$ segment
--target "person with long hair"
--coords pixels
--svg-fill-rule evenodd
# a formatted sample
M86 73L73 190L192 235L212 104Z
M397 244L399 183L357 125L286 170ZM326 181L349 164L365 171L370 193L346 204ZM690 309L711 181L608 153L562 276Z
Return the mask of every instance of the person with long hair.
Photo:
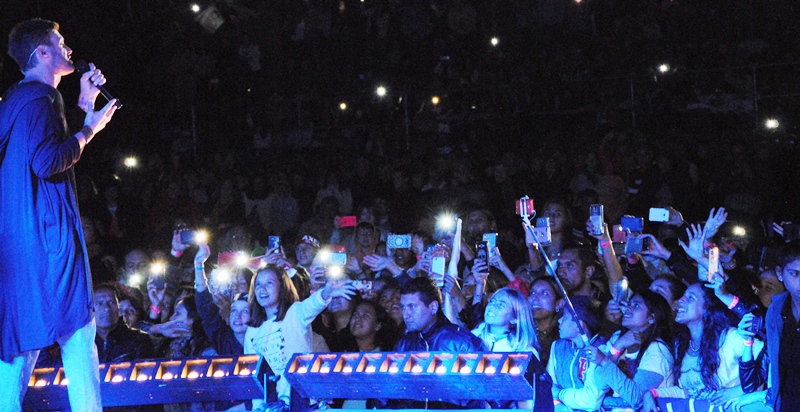
M559 325L558 320L560 316L560 310L559 306L562 299L556 280L551 276L542 276L534 281L531 286L528 301L536 327L537 339L540 345L540 357L543 364L546 367L550 357L550 351L553 343L559 336Z
M670 322L672 312L668 303L661 295L646 289L634 294L624 308L621 321L622 329L614 333L608 343L599 350L589 347L588 360L598 365L596 370L598 382L610 388L636 410L640 407L645 392L654 388L665 387L674 385L672 371L674 359L670 349L672 342Z
M658 412L657 398L690 398L719 405L744 394L742 390L739 374L739 358L745 346L745 340L731 326L731 322L724 305L714 294L712 290L700 283L695 283L689 287L679 301L675 321L685 327L678 331L676 342L676 360L673 367L673 373L678 386L673 386L654 389L645 393L643 401L643 412ZM760 351L764 344L756 339L753 350Z
M504 287L495 292L487 303L484 314L484 321L471 332L481 339L486 347L493 352L526 352L533 353L536 358L530 361L538 363L534 368L544 373L545 369L540 363L539 346L536 334L536 327L526 298L519 290L509 287ZM520 409L529 409L533 406L529 400L516 403ZM507 402L501 401L497 406L512 406ZM536 401L545 402L541 398Z
M283 267L270 264L257 272L252 281L249 292L250 320L245 335L244 350L246 354L258 354L264 356L275 375L283 375L289 360L294 353L313 351L311 323L327 306L331 299L339 296L349 300L355 293L354 287L348 282L329 282L301 303L294 285ZM285 377L281 376L276 385L279 400L289 406L291 395L291 388ZM254 400L254 407L261 405L261 400Z
M495 292L487 303L484 314L484 321L471 332L480 338L491 352L533 352L539 358L539 347L535 324L525 296L517 290L509 287L504 287Z

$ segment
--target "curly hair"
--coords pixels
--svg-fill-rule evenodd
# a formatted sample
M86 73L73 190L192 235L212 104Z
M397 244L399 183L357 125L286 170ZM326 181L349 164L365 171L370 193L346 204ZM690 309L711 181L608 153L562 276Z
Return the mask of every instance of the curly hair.
M705 387L714 390L719 389L715 376L721 362L719 352L724 334L731 325L731 320L729 316L727 307L715 296L712 289L701 286L703 301L703 329L699 351L699 358L700 370ZM676 361L673 367L673 372L677 382L681 376L681 366L690 346L691 336L687 327L682 327L677 334L676 345Z

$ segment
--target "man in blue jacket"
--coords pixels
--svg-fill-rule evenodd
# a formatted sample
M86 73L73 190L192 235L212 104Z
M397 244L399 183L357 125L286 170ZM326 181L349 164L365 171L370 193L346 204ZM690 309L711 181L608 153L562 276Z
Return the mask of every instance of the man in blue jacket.
M766 319L767 347L770 364L769 372L771 379L771 385L768 392L767 404L771 405L776 412L795 410L800 403L800 374L796 370L796 366L800 360L800 245L791 243L782 254L780 264L775 270L779 280L783 282L788 292L774 296L767 312Z
M73 167L94 135L104 128L115 112L114 100L98 111L94 111L94 102L105 79L102 73L93 66L80 79L81 89L79 105L86 113L83 128L71 135L67 129L62 96L56 89L62 77L75 71L71 58L72 50L65 44L56 22L33 18L16 25L9 35L9 53L24 74L24 79L10 88L0 102L0 240L0 377L0 411L19 411L39 350L56 342L60 343L66 375L70 381L68 392L72 411L101 411L97 352L94 345L95 327L92 310L92 290L87 253L77 205Z

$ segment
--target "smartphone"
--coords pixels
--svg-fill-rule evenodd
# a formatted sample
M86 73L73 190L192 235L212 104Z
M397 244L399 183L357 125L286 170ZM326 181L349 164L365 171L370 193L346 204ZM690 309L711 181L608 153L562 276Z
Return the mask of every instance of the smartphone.
M497 238L498 234L496 233L484 233L482 237L483 242L488 242L489 249L490 251L497 247Z
M191 230L182 230L180 233L180 242L185 245L192 245L196 244L195 236L195 232Z
M650 239L647 237L629 236L626 241L624 250L626 255L633 253L640 253L643 251L649 250L650 246Z
M344 216L339 219L339 226L340 228L351 227L355 227L357 224L357 220L356 216Z
M708 274L708 281L710 284L713 280L714 276L717 272L717 268L719 263L719 248L715 246L709 249L708 256L709 261Z
M361 280L353 280L352 284L357 291L363 295L371 291L372 290L373 282L372 280L363 279Z
M623 229L622 225L614 225L612 228L612 242L617 243L625 243L627 239L627 234Z
M762 317L755 314L753 314L754 316L748 329L751 333L758 334L761 330L763 323L763 319Z
M279 249L281 246L281 237L279 236L269 236L268 239L268 245L267 250Z
M488 242L477 242L476 245L476 259L480 259L487 263L488 265L489 259L489 255Z
M345 266L347 263L347 254L342 252L333 252L335 253L331 253L330 258L328 262L326 262L326 266L330 265L334 265Z
M387 238L386 244L387 248L392 249L411 249L412 237L410 234L406 234L400 235L390 234Z
M648 220L652 222L668 222L670 214L668 209L664 208L649 208L649 216Z
M551 244L552 240L550 225L550 221L549 217L543 217L541 218L537 218L535 227L533 229L534 235L537 241L542 245L547 245Z
M431 277L435 280L438 287L440 288L444 286L445 266L445 256L435 256L431 258Z
M643 223L644 219L640 217L628 216L621 216L621 225L623 230L627 230L631 232L637 233L641 233L643 230Z
M525 196L517 201L515 205L515 211L517 215L522 216L530 216L535 213L534 208L534 200L528 197L529 196Z
M590 207L590 219L594 227L594 231L591 235L602 235L604 230L603 211L603 204L591 204Z

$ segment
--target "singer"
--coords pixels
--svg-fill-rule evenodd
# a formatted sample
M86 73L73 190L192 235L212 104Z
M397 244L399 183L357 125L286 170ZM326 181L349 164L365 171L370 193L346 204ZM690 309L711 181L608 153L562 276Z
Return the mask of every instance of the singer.
M76 197L73 167L92 138L105 127L115 113L114 99L98 111L94 111L94 102L105 79L102 73L93 67L81 76L79 105L86 113L83 128L71 135L67 128L62 97L56 88L62 77L75 71L71 58L72 50L66 46L56 22L32 18L13 27L8 40L9 54L19 66L25 78L7 90L0 102L0 323L0 411L19 411L39 350L56 342L60 344L67 378L69 399L73 411L101 411L97 352L94 344L95 330L88 259Z

